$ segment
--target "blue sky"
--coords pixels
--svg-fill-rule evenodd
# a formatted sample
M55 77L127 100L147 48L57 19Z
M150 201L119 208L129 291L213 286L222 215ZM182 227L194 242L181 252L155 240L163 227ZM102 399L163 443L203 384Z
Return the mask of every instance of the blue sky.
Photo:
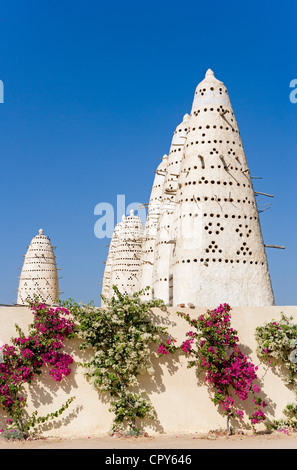
M98 303L104 266L109 240L95 238L94 225L99 216L93 215L96 204L106 202L115 205L118 194L125 194L127 204L148 201L158 159L168 152L173 131L185 113L190 111L195 89L209 67L227 86L238 124L252 175L264 177L254 182L255 190L274 194L272 208L261 214L262 233L266 244L286 245L286 250L267 249L271 277L277 305L297 305L297 243L296 188L297 158L297 105L290 102L290 81L297 78L296 55L297 8L295 1L212 1L160 1L25 0L0 0L0 78L4 84L4 103L0 105L1 170L0 177L0 303L16 302L17 279L27 246L41 226L56 247L57 262L61 270L60 288L64 293L61 298L71 297L79 301Z

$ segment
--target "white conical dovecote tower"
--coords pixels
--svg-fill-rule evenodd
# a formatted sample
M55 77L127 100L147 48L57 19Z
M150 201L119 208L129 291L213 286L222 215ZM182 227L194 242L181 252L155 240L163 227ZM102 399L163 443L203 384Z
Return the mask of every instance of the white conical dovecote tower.
M148 207L148 210L144 233L142 248L141 260L140 289L145 289L147 286L152 287L153 277L153 268L155 256L155 249L158 225L161 211L163 190L168 160L168 156L165 154L156 171ZM146 300L152 299L153 295L153 289L144 290L143 298Z
M166 171L163 188L162 201L155 245L155 251L153 271L152 291L155 298L160 298L166 303L172 303L172 275L170 271L170 261L174 247L172 240L172 233L174 212L176 209L176 197L179 181L180 168L184 153L184 148L186 137L188 131L189 115L185 114L182 122L176 128L174 132L170 147Z
M108 255L106 260L104 273L103 277L102 288L102 294L105 298L109 299L113 295L112 284L112 272L114 264L116 251L121 234L121 229L124 222L119 222L116 226L114 230L113 235L109 247ZM102 300L101 305L103 307L105 302Z
M176 198L176 207L174 219L175 247L171 264L173 291L173 305L184 303L210 307L226 302L233 306L255 306L274 305L274 300L253 186L237 123L232 108L227 90L223 83L215 78L212 71L208 70L204 80L197 86L192 108Z
M111 275L111 287L114 285L118 287L119 291L123 294L131 294L139 290L139 280L141 265L141 256L143 237L143 232L144 228L140 217L134 215L134 211L132 209L129 216L123 218L121 228L119 232L118 241L115 249L114 260L112 264ZM110 297L114 294L111 288Z
M39 234L34 237L31 242L26 253L20 277L17 300L17 304L26 305L28 299L32 301L35 296L42 302L48 305L55 304L59 298L59 286L56 262L56 258L49 238L44 234L42 229L40 229Z

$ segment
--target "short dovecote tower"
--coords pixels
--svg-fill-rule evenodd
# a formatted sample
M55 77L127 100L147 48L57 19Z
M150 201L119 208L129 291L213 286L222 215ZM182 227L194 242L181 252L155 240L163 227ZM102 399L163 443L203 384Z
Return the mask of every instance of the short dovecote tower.
M124 222L119 222L116 226L114 230L112 238L109 246L108 255L106 260L104 273L103 277L102 288L102 295L107 299L111 297L113 293L112 288L112 281L111 277L114 264L116 251L121 234L121 229ZM102 307L104 303L102 300Z
M112 286L114 285L118 287L119 291L123 294L131 294L139 290L139 280L141 264L141 254L144 228L140 217L134 215L134 211L132 209L129 216L123 217L113 258L111 274L109 299L113 296Z
M204 79L196 88L185 146L176 198L177 208L174 221L175 239L175 249L172 256L170 272L173 278L173 304L190 303L199 306L214 306L220 303L226 302L233 306L261 306L274 304L274 299L260 224L255 194L238 127L226 87L222 82L216 79L212 71L208 70Z
M49 238L44 234L42 229L40 229L39 234L34 237L31 242L26 253L20 277L17 300L17 304L22 305L28 304L28 300L33 301L36 296L40 302L50 305L57 303L59 296L59 289L58 276L56 262L56 258Z

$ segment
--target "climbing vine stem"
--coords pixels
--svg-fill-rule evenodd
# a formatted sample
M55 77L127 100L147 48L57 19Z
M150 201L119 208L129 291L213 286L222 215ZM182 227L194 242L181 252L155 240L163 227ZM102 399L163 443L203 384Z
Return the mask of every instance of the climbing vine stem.
M31 384L36 376L41 374L43 365L49 365L49 375L57 382L61 381L63 377L68 376L71 371L70 364L74 361L71 356L63 352L64 341L73 337L74 333L74 324L69 317L69 313L64 307L51 308L37 301L30 304L33 315L33 321L28 328L29 333L25 335L19 326L15 325L19 336L11 339L11 344L4 344L1 348L0 375L0 406L7 415L6 426L0 431L6 438L27 438L34 428L38 425L59 416L69 405L73 401L74 397L69 398L59 410L40 417L35 410L30 417L26 409L27 399L24 384Z
M179 350L184 352L188 357L188 367L195 367L198 376L204 373L204 379L212 391L212 400L220 409L227 419L227 433L231 434L230 418L243 420L244 412L236 404L236 397L242 401L246 400L252 393L254 410L249 416L254 431L256 425L266 419L263 409L267 404L257 395L261 390L255 382L257 378L257 368L243 353L239 347L237 333L231 326L231 306L224 304L213 310L209 310L195 319L184 313L179 312L178 315L188 323L192 329L186 333L186 338L179 347L171 340L160 345L158 352L162 355Z
M152 376L154 372L151 360L151 344L160 342L161 338L168 330L164 327L158 326L153 320L152 307L164 307L163 302L158 300L146 301L140 300L144 291L137 292L132 295L122 294L117 287L113 286L114 295L110 300L104 299L104 308L98 308L91 304L87 305L81 305L76 303L71 299L63 303L72 313L77 323L78 335L81 339L80 350L91 348L93 352L90 359L81 363L89 380L101 392L107 392L110 397L110 409L114 414L113 431L125 430L136 433L141 431L137 425L142 419L155 419L155 411L144 392L131 391L132 387L139 386L139 376L146 372Z

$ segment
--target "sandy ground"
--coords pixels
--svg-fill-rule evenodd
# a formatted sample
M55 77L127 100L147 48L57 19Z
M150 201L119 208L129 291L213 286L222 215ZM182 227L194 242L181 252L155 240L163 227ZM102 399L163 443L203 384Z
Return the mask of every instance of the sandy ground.
M148 451L160 449L262 449L297 449L297 432L290 432L288 435L281 431L269 434L243 435L241 434L229 436L212 434L208 435L163 435L148 437L117 437L103 436L79 438L75 437L67 439L57 438L47 438L23 441L6 441L0 438L0 450L9 449L103 449L107 450L118 449L144 449Z

